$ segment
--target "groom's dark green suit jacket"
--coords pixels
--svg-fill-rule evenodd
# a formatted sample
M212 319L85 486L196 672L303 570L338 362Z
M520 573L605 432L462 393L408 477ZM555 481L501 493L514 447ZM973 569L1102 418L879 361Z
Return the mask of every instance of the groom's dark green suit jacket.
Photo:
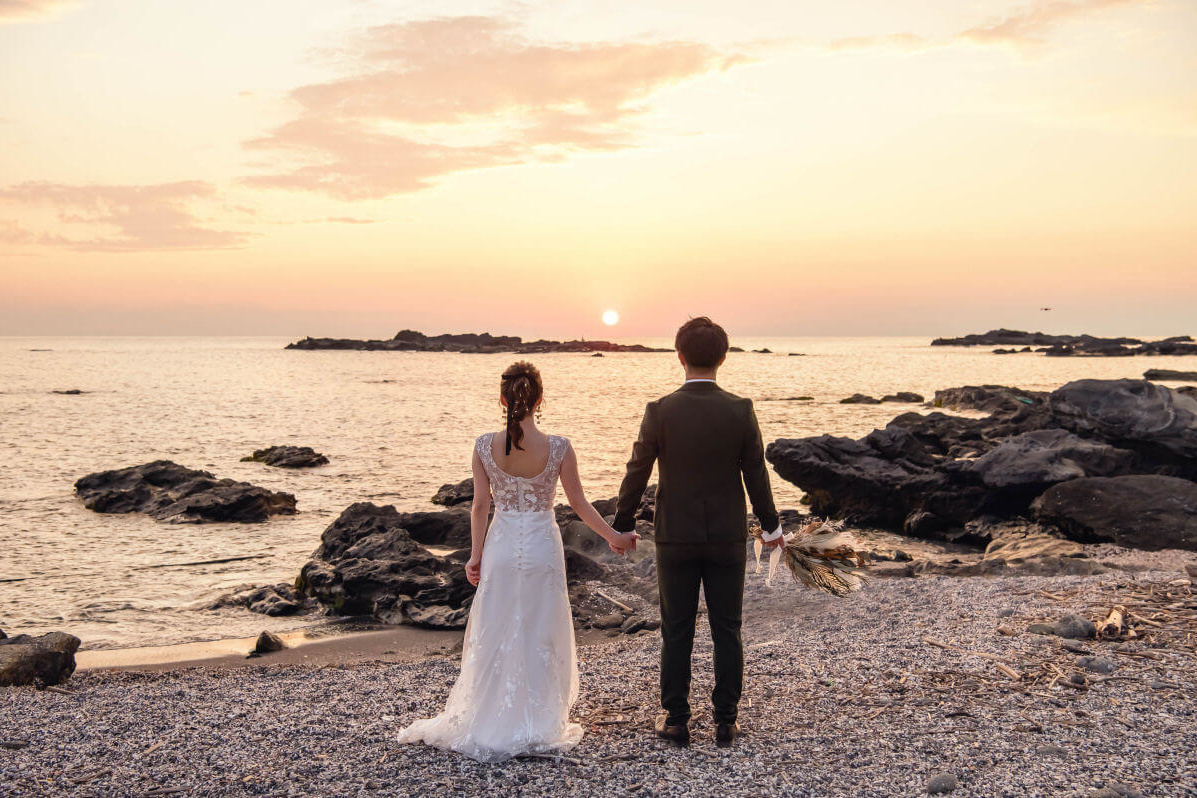
M688 382L667 397L648 403L620 491L613 526L619 532L634 530L636 512L656 461L659 469L653 537L657 543L743 542L747 536L745 488L755 513L765 531L776 530L779 520L771 491L760 431L751 400L724 391L712 382Z

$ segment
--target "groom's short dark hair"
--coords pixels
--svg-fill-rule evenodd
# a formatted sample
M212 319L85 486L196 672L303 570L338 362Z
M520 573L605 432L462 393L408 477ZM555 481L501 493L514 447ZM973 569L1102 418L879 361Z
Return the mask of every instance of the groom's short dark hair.
M729 349L729 339L724 329L706 316L700 316L689 320L679 328L675 338L675 347L689 365L698 368L713 368L719 365Z

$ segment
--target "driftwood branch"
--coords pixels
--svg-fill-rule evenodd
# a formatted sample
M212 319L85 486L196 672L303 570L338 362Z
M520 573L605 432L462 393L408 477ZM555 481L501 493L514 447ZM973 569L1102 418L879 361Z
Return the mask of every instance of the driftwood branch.
M594 593L610 602L617 607L629 613L634 613L634 609L626 604L615 599L601 590L595 589Z

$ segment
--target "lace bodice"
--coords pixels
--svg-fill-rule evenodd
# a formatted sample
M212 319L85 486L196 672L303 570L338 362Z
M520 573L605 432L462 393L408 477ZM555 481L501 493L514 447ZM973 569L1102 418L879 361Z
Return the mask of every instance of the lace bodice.
M477 438L475 445L490 482L492 498L497 509L505 511L541 511L552 510L561 465L569 443L567 438L555 435L549 435L549 458L544 470L536 477L518 477L507 473L498 466L493 456L493 439L496 433L491 432Z

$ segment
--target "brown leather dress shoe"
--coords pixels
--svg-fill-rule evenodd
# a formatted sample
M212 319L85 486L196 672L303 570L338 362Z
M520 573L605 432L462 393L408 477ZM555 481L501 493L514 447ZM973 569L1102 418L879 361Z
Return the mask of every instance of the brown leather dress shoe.
M736 721L731 723L718 723L716 729L716 743L717 747L730 747L735 739L741 734L741 729Z
M657 736L670 741L680 746L687 746L691 740L687 723L672 725L667 724L667 714L662 714L657 717L655 724L655 729Z

